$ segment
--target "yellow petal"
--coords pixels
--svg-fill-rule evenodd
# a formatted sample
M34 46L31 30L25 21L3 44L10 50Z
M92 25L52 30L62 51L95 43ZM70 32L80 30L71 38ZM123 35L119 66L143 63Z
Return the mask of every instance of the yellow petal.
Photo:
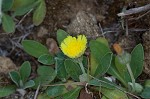
M84 55L84 53L86 49L87 40L85 36L86 35L80 35L76 38L77 37L67 36L68 37L64 39L60 46L61 49L63 53L67 56L71 58L75 58L80 57L83 53Z

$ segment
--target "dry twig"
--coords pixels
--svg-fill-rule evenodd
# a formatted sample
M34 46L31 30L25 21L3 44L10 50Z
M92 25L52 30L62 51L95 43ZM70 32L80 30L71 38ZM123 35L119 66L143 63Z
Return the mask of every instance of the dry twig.
M34 99L38 99L37 98L39 92L40 86L40 84L39 84L35 93L34 98Z
M18 22L16 26L20 25L27 16L28 15L34 10L32 9L28 11L29 12L25 14L19 22Z
M117 15L122 17L125 16L138 13L145 11L146 11L150 10L150 4L147 4L147 5L140 7L130 9L123 12L117 14Z

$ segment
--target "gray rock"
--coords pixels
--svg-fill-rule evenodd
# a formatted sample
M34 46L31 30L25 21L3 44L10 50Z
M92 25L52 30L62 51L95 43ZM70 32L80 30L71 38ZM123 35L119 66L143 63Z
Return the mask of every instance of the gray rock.
M72 21L67 28L67 32L72 34L75 35L80 34L84 34L89 38L93 38L94 36L94 38L101 35L99 34L101 33L99 28L97 24L97 22L95 16L87 12L83 11L79 11L76 15L74 19Z

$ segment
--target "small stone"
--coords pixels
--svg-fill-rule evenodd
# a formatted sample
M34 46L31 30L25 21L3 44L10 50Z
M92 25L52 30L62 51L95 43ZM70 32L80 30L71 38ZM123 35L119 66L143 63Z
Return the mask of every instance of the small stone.
M48 30L46 28L42 27L40 27L39 32L38 30L37 36L41 38L42 37L48 34Z
M0 72L1 74L5 74L9 73L9 72L17 69L17 67L16 66L10 58L2 56L0 56Z

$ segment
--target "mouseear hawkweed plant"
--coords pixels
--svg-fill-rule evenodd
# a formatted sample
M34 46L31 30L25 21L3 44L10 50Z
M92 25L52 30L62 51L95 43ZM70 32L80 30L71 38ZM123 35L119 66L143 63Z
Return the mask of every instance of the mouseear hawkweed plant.
M0 0L0 24L2 24L3 30L7 33L11 33L15 32L16 27L21 24L21 22L25 17L28 14L32 11L33 13L32 20L34 25L37 26L41 24L45 17L46 13L46 7L45 0ZM20 16L24 17L18 21L19 20L15 20L18 18L19 19L18 17L22 17Z
M83 58L82 56L84 53L86 49L87 43L87 37L86 39L85 35L80 35L76 38L77 37L68 36L62 41L60 47L63 53L67 56L73 60L70 61L73 61L79 65L82 71L82 75L79 76L80 81L88 81L88 76L83 65L82 60L83 62ZM68 65L69 67L69 63L66 63L66 67Z
M86 93L93 96L95 92L99 92L100 95L99 98L104 99L124 99L141 98L141 97L146 99L150 97L149 92L150 94L150 81L148 80L141 84L136 78L142 73L143 67L144 53L142 45L138 44L133 50L131 54L127 52L118 44L114 44L113 47L116 53L115 55L110 49L108 41L104 38L100 37L94 40L88 40L85 35L72 36L60 29L57 32L57 40L60 50L58 53L54 54L50 53L46 46L36 41L32 40L24 40L21 42L24 50L26 52L30 55L36 58L39 63L37 67L37 76L31 81L33 82L31 85L27 83L31 89L35 89L37 94L38 89L40 89L40 92L38 92L38 99L51 99L49 98L58 99L77 99L79 95L81 89L85 89ZM15 76L12 77L11 74L14 72L10 72L10 75L13 81L14 82L19 85L19 88L23 88L27 82L21 83L17 81L25 81L20 78L20 79L15 80ZM6 90L5 91L9 89L9 93L2 95L5 96L9 94L12 93L11 89L4 87L6 88L0 87ZM20 75L22 71L19 71L17 75ZM26 77L26 80L29 76L29 73Z

